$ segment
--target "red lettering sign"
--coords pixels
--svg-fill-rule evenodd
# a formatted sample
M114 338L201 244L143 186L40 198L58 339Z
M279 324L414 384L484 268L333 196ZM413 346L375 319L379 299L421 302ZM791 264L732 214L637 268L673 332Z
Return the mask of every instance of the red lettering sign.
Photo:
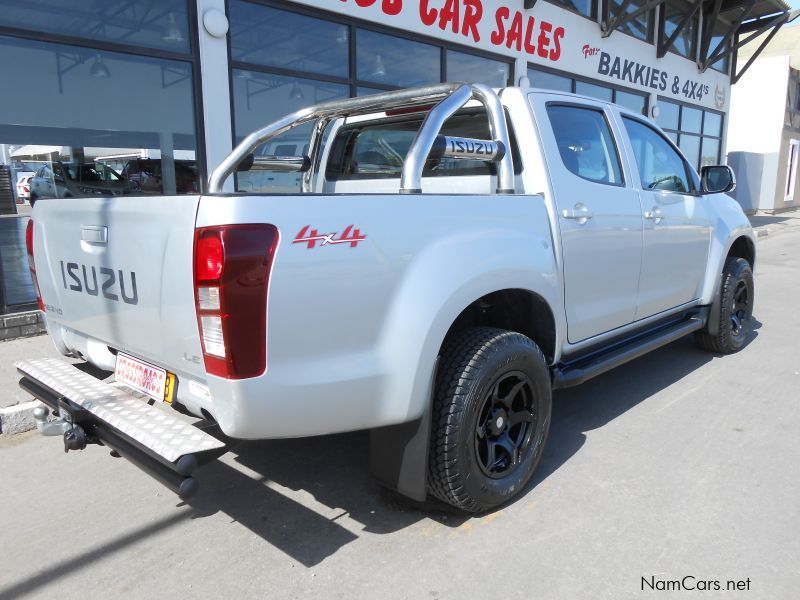
M495 26L490 36L491 45L502 47L552 61L559 61L561 54L561 43L565 35L565 28L524 14L521 10L512 10L506 6L500 6L494 13ZM489 0L418 0L418 15L421 23L426 27L437 27L442 31L447 31L470 39L475 42L480 42L481 38L479 27L484 16L484 3ZM389 16L399 15L403 8L403 0L380 0L380 6L383 13ZM377 5L378 0L353 0L358 7L365 8ZM350 0L339 0L346 3Z

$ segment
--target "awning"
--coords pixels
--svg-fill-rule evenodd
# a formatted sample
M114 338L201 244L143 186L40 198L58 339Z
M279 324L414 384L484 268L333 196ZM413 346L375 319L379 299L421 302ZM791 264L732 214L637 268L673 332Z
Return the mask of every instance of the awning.
M52 153L63 155L69 154L69 147L61 146L33 145L24 145L10 153L11 158L19 158L40 159L49 158Z

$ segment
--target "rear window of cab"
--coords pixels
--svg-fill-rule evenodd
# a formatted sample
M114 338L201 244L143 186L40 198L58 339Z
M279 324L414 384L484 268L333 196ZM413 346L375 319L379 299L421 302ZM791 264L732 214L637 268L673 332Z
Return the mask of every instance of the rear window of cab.
M422 123L424 116L420 114L344 126L338 131L331 148L325 174L328 181L399 178L406 155ZM456 159L444 157L439 159L427 159L423 169L423 177L439 177L496 174L496 165L489 161L469 159ZM490 140L488 119L485 112L477 109L457 113L446 122L440 133L444 135ZM519 174L523 170L518 148L510 121L507 117L515 173Z

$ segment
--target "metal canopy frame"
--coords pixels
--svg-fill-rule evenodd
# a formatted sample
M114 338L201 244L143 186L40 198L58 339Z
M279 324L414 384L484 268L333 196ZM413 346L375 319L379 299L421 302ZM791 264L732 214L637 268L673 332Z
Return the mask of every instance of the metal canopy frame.
M617 12L613 18L610 18L610 0L602 0L602 18L600 23L601 33L602 37L607 37L616 30L623 25L643 14L654 9L658 6L664 4L667 0L650 0L633 12L626 12L632 1L633 0L623 0L623 3L618 7Z
M721 55L720 59L745 45L764 33L768 30L771 30L742 68L737 71L737 53L733 53L733 63L731 71L731 83L736 84L783 25L793 20L800 15L800 10L790 11L756 19L741 26L735 35L734 42L726 54ZM743 40L738 37L743 34L749 34Z
M677 39L684 30L688 24L697 14L703 4L704 0L695 0L690 3L691 8L688 12L684 13L683 17L676 28L671 35L666 41L663 40L665 33L665 19L663 15L659 18L657 41L657 58L663 58L672 47Z
M701 46L703 50L698 57L698 67L702 73L711 65L728 55L735 49L730 43L731 39L737 34L739 29L750 14L758 0L746 0L742 3L743 9L735 23L731 24L722 40L715 47L710 56L706 57L707 53L713 33L713 26L717 19L722 6L719 0L715 0L714 12L708 22L703 33L703 38Z
M507 150L498 160L497 177L497 193L515 193L514 170L505 113L498 96L490 87L480 84L453 83L433 85L387 92L366 96L325 102L302 109L283 117L248 135L220 164L209 177L208 190L211 194L222 193L224 184L240 163L250 163L261 169L267 170L303 172L302 189L304 193L311 192L313 175L310 165L316 165L320 155L322 137L327 126L333 119L391 111L419 108L419 112L428 111L406 155L401 174L400 193L421 193L421 181L423 168L444 123L471 100L478 100L486 109L491 140ZM270 139L310 122L315 123L310 136L308 157L267 157L249 160L256 148Z

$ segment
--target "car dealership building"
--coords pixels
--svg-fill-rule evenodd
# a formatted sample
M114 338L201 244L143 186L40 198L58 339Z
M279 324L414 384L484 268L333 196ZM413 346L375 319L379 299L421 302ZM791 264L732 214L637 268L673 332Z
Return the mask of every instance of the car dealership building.
M0 76L6 85L0 100L0 144L11 173L32 175L42 194L75 195L96 193L99 188L152 194L191 193L202 189L207 175L245 134L286 113L317 102L442 81L477 81L495 86L524 85L570 91L617 102L659 122L695 166L723 162L731 87L750 63L736 64L737 48L761 33L772 33L793 17L781 0L0 0ZM302 153L302 136L282 140L270 150L277 155ZM253 191L270 186L270 178L239 177L239 187ZM112 179L119 176L136 184L89 185L79 178ZM292 181L278 180L280 188L291 187Z

